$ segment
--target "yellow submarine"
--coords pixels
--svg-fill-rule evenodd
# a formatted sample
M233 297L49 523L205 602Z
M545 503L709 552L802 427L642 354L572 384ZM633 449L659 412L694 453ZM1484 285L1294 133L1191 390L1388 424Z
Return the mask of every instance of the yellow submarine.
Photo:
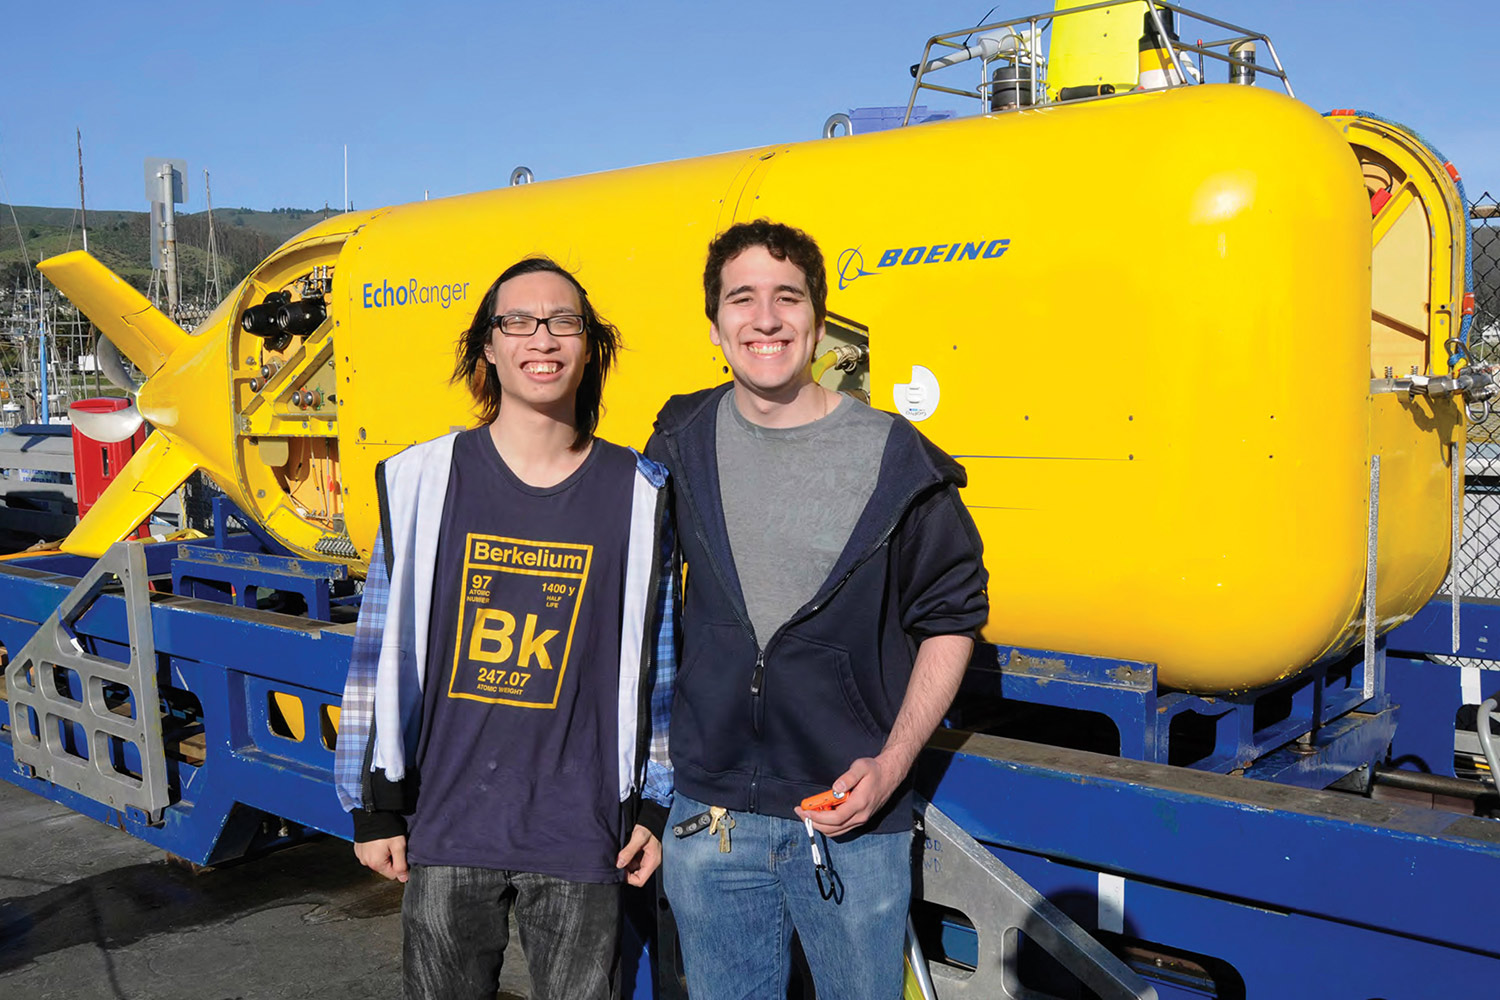
M406 446L475 421L465 389L450 384L454 343L494 275L522 255L546 253L576 272L600 310L622 329L627 348L607 390L603 436L642 446L663 399L728 377L702 312L701 273L708 239L734 222L766 216L803 227L820 242L829 263L828 332L818 377L906 415L969 470L963 496L984 537L993 612L983 636L994 643L1156 662L1162 684L1199 692L1249 690L1351 649L1363 639L1370 569L1380 631L1411 617L1442 585L1449 562L1467 406L1451 345L1463 317L1466 220L1453 172L1408 130L1353 111L1322 116L1287 94L1248 83L1246 49L1226 61L1239 83L1191 83L1193 45L1136 43L1166 4L1091 4L1052 25L1049 62L1036 43L1036 17L977 30L984 46L937 35L924 52L912 101L950 64L982 65L978 115L773 146L342 215L320 223L275 250L194 332L185 332L86 253L62 254L40 268L146 376L136 406L155 431L62 546L69 552L102 555L198 468L294 553L361 563L377 528L374 466ZM992 111L1004 72L1018 107ZM1083 85L1089 96L1065 101L1064 83ZM1285 77L1263 60L1261 78Z

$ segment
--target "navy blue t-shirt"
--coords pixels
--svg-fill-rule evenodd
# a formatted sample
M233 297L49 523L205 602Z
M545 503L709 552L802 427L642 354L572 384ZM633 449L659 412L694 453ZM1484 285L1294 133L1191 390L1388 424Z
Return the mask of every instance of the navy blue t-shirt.
M421 785L408 833L409 857L415 863L536 872L577 881L610 882L621 878L613 860L622 845L622 812L616 761L620 627L636 457L626 449L597 439L580 468L556 487L536 488L523 483L505 465L484 427L457 436L436 561L422 732L416 760Z

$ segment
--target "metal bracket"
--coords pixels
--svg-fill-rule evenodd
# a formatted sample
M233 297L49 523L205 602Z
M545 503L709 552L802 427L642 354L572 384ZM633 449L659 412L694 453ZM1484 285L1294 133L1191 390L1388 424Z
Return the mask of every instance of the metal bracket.
M1461 340L1451 339L1445 342L1445 348L1450 351L1450 372L1446 375L1419 374L1414 366L1410 376L1393 377L1390 367L1386 369L1385 378L1371 378L1370 389L1372 395L1401 392L1413 397L1421 395L1437 399L1453 398L1462 406L1469 421L1478 423L1489 418L1494 398L1500 395L1500 365L1474 363Z
M1458 442L1449 445L1449 455L1451 470L1450 499L1450 577L1449 581L1451 644L1451 652L1457 653L1461 640L1461 575L1460 556L1462 544L1462 524L1465 489L1462 464Z
M961 912L973 923L978 941L976 969L966 974L943 964L930 965L931 981L940 1000L1044 1000L1038 993L1021 985L1017 970L1018 954L1022 935L1053 957L1102 1000L1157 1000L1156 990L937 808L918 797L917 809L922 818L922 846L915 859L914 888L921 900Z
M117 542L100 558L7 665L6 678L15 762L29 767L36 776L153 824L159 822L169 799L147 570L142 542ZM75 635L76 625L115 578L123 587L131 658L125 664L85 652ZM129 701L107 697L106 685L128 690ZM127 764L127 745L133 746L138 757L138 777ZM76 674L77 691L64 670Z
M1364 623L1363 638L1364 660L1363 696L1367 699L1375 695L1375 673L1377 620L1377 583L1380 485L1380 470L1381 456L1377 454L1371 457L1367 525L1367 556L1364 601Z

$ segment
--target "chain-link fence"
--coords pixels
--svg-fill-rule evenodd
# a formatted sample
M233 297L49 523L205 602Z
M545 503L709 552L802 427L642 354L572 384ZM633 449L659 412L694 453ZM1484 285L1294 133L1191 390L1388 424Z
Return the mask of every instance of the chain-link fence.
M1459 592L1467 596L1500 598L1500 410L1484 421L1469 423L1462 549L1453 563ZM1472 202L1470 216L1473 273L1474 313L1469 335L1470 354L1478 363L1500 363L1500 202L1487 191Z

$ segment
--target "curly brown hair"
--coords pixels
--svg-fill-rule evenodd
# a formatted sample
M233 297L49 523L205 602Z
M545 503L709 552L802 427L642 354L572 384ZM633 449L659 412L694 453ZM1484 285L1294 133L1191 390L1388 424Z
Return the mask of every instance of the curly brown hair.
M704 275L705 311L711 322L717 323L720 296L722 292L722 270L727 263L749 248L760 246L777 260L789 260L805 274L817 324L821 326L826 318L827 283L824 259L816 241L802 230L763 218L751 222L737 223L716 236L709 245Z

